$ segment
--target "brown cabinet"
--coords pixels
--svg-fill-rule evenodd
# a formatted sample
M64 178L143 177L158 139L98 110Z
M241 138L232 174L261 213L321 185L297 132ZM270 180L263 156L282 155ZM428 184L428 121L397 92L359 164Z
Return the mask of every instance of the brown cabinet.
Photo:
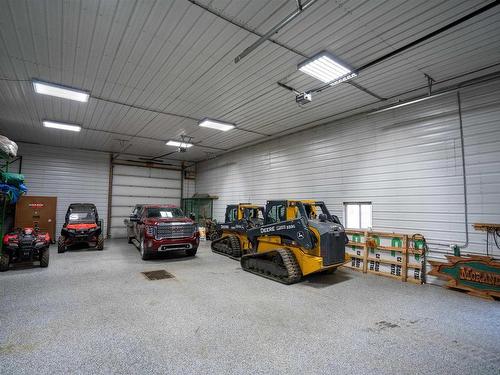
M21 196L16 205L15 222L15 227L33 227L38 226L43 231L47 231L51 237L51 241L55 241L56 219L57 197L37 196L31 196Z

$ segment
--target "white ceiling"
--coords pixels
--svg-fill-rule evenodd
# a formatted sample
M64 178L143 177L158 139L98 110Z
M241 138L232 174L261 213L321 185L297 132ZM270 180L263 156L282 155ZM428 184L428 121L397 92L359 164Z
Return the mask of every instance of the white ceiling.
M0 132L15 140L51 145L153 156L161 155L176 150L163 144L169 139L180 139L181 134L191 135L196 146L183 153L170 154L167 158L194 161L316 124L378 102L377 98L345 83L313 95L313 102L300 108L295 102L293 94L277 85L278 80L303 91L322 84L296 70L297 63L325 48L356 68L411 42L484 6L492 1L448 0L401 1L397 0L319 0L272 38L288 48L267 41L236 65L233 59L257 39L256 35L185 0L119 0L0 0ZM354 82L381 97L392 98L426 86L425 73L442 84L500 70L500 44L500 7L495 7L413 48L362 71ZM201 4L262 35L296 9L296 0L198 0ZM29 82L33 78L90 90L92 97L88 103L79 103L35 94ZM238 129L227 132L198 128L197 119L209 117L236 123ZM42 128L41 119L47 119L81 124L84 129L78 134Z

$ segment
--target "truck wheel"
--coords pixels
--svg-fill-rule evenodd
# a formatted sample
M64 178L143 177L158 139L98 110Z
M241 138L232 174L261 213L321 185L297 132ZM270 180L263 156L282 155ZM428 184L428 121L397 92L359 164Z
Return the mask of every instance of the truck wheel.
M40 257L40 267L44 267L42 268L48 267L49 263L49 255L50 255L49 251L49 247L45 247L41 252Z
M143 238L140 243L140 251L142 260L148 260L150 257L150 255L146 252L144 240Z
M186 255L189 256L195 256L197 252L197 248L191 248L193 249L189 249L185 250Z
M104 238L102 234L98 236L96 248L98 250L103 250L104 244Z
M65 240L64 236L60 236L58 240L58 253L64 253L66 251Z
M7 271L9 267L10 258L9 254L4 253L0 253L0 272Z

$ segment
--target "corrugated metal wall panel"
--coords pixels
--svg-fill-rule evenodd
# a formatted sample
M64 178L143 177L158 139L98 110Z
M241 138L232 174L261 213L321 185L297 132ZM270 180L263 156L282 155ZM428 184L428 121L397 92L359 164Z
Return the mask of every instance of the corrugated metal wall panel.
M18 143L19 147L18 155L22 155L22 172L25 176L27 186L29 190L28 194L36 196L57 196L56 234L59 236L66 211L70 203L81 202L95 203L100 216L104 221L105 229L107 225L108 189L109 175L109 153L92 152Z
M123 220L129 216L132 211L135 204L171 204L180 205L181 187L181 175L180 171L156 168L152 168L137 166L121 165L117 164L113 166L113 178L111 212L111 238L126 238L126 232Z
M381 113L354 117L250 147L197 164L196 193L218 194L220 199L215 201L215 217L222 220L226 204L242 201L265 203L266 199L287 198L312 198L325 200L333 213L343 217L343 201L373 201L373 229L388 231L421 232L433 243L461 243L465 241L463 191L457 94L451 94ZM468 188L470 245L466 252L485 255L485 234L472 229L473 222L500 222L500 89L497 81L461 90ZM431 245L431 257L442 258L444 252L450 250L443 246ZM500 250L489 248L496 256L500 258Z

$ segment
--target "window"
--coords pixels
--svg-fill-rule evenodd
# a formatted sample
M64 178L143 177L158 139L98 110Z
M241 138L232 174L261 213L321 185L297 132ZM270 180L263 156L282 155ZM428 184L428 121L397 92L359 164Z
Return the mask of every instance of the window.
M237 206L231 205L226 208L226 213L225 222L234 222L238 220Z
M96 221L96 220L95 216L93 212L75 212L73 210L69 216L69 222L86 223L92 223Z
M355 229L367 229L372 227L372 202L344 202L344 223L346 228Z
M179 218L184 217L183 212L178 208L170 208L161 207L157 208L148 208L147 213L147 217L150 218Z
M285 213L286 208L284 204L280 203L275 204L269 208L266 217L266 224L281 222L286 220Z

